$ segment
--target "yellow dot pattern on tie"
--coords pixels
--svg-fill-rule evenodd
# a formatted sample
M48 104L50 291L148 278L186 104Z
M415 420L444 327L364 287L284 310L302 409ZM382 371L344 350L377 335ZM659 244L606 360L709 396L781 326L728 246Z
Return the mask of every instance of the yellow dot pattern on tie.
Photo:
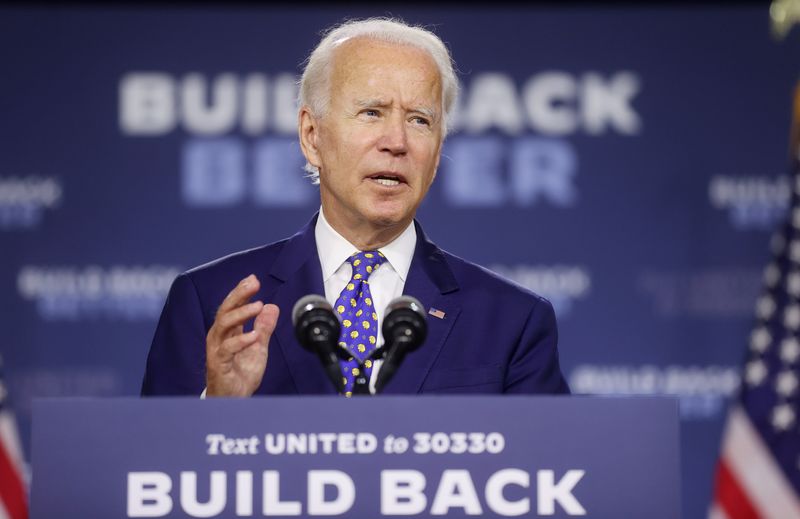
M380 251L363 251L352 255L347 261L352 267L352 275L350 280L345 286L334 305L342 323L342 328L339 345L347 349L351 356L348 360L340 362L342 371L344 387L343 394L347 396L352 394L356 378L364 377L369 380L373 363L368 358L377 345L377 334L372 331L377 329L377 314L372 308L373 302L368 279L387 259Z

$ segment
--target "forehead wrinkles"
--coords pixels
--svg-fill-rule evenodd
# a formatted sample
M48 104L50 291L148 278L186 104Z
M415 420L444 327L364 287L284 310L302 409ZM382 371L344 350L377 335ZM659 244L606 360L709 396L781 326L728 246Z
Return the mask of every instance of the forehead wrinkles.
M390 43L362 37L345 40L339 43L333 56L329 87L331 93L342 92L347 86L366 90L358 97L365 98L386 99L386 92L379 91L386 86L387 79L392 86L392 76L403 75L402 80L421 90L414 93L414 97L428 96L426 84L430 83L432 99L426 100L425 105L434 100L440 104L442 83L438 68L432 57L426 51L409 45ZM403 102L420 103L418 99L407 99ZM402 66L387 69L386 65L391 65L397 63ZM442 107L430 107L439 112ZM372 87L376 91L368 92Z

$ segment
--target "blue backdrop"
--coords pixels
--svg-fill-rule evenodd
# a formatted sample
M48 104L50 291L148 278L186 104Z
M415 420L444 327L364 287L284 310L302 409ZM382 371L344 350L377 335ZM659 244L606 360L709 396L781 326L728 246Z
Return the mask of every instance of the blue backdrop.
M338 7L274 8L206 6L202 8L5 8L0 11L0 298L3 335L0 343L10 395L29 452L31 399L42 396L118 396L138 393L148 346L169 284L178 272L231 252L284 238L305 223L318 206L317 189L305 180L295 134L295 83L300 65L326 26L350 17L390 14L430 26L451 46L464 88L437 180L418 215L428 233L441 247L493 269L550 298L558 310L563 368L575 393L672 394L681 398L683 494L685 517L700 517L706 509L727 399L736 391L772 230L785 213L790 187L785 176L792 90L800 69L800 35L778 43L770 37L767 7L552 8Z

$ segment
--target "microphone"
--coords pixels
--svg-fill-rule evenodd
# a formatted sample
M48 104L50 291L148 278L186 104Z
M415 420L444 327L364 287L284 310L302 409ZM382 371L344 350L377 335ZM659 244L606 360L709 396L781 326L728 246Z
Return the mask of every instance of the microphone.
M343 391L342 375L339 364L338 343L340 332L340 323L327 300L320 295L312 294L303 297L296 302L292 311L292 319L297 340L305 349L318 355L329 378L339 393Z
M382 326L385 353L383 364L380 369L376 383L376 393L380 393L385 386L391 379L407 354L420 347L427 335L427 326L425 310L421 303L414 297L405 295L392 300L386 308L386 314Z

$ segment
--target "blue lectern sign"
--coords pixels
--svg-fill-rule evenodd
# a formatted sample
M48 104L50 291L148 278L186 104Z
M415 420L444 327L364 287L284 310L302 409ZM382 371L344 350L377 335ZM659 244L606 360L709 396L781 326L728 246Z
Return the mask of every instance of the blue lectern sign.
M676 401L654 398L524 397L285 398L223 399L55 399L36 402L34 410L32 508L33 518L200 517L302 517L335 516L362 518L398 516L568 517L572 516L674 518L679 517L678 466L678 418Z

